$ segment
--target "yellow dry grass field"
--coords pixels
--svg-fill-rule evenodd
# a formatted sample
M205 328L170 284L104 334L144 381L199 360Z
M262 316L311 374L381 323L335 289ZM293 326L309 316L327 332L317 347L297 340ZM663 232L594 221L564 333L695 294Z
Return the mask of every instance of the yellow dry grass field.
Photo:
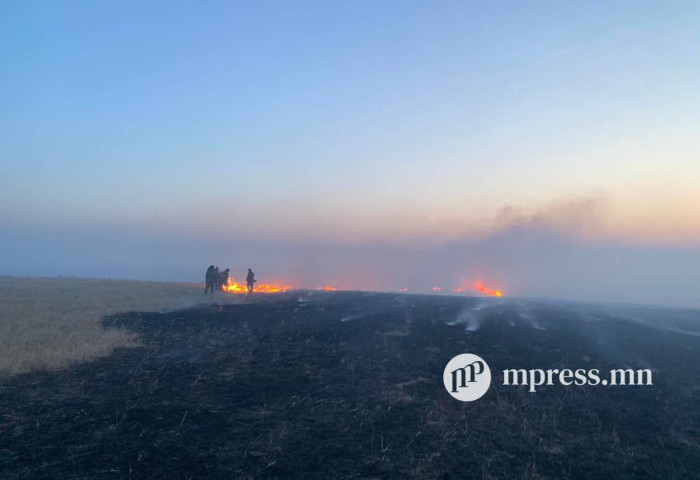
M195 284L149 282L99 279L0 277L0 377L41 370L61 369L77 362L85 361L110 354L116 348L138 346L138 338L128 330L102 327L101 320L105 316L128 311L156 311L191 307L204 303L237 303L243 301L235 295L218 292L213 296L203 294L203 286Z

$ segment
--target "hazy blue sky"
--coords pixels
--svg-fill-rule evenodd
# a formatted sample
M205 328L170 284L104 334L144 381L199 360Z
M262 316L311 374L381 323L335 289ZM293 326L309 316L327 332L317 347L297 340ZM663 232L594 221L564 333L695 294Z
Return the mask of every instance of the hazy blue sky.
M14 2L0 4L0 229L0 274L74 274L148 278L199 279L200 264L260 265L277 276L309 281L308 265L350 288L371 281L347 269L380 265L385 289L406 283L419 289L444 279L489 277L520 294L616 299L609 287L582 289L593 282L591 264L609 265L609 255L628 255L636 273L618 272L627 299L644 299L643 287L658 293L669 280L676 285L660 302L694 303L700 291L700 270L669 267L700 264L700 2L375 2ZM573 265L543 283L541 265L552 257L527 250L540 240L511 233L524 230L556 239ZM532 265L515 267L498 260L526 250ZM425 262L444 264L434 278L424 279ZM460 262L438 262L445 251L460 257ZM388 250L397 258L383 265Z

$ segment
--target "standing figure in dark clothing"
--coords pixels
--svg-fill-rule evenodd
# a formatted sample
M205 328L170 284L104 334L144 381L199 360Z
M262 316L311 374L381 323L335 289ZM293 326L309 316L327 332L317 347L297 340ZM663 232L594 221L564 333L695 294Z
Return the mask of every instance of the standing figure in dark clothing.
M220 272L220 283L219 288L222 292L227 284L228 286L229 273L230 269L228 268Z
M211 288L211 292L213 295L215 284L214 269L214 265L210 265L207 270L205 276L205 296L207 293Z
M219 268L215 266L213 273L214 286L216 290L220 290L220 275Z
M256 282L254 273L249 267L246 279L246 281L248 292L249 294L253 293L254 287L254 283Z

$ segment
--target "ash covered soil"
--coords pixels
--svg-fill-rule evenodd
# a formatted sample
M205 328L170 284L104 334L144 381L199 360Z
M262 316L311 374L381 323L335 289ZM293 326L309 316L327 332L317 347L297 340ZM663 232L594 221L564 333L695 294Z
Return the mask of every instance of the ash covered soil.
M120 350L109 357L58 372L30 374L4 380L0 386L0 477L77 479L148 478L187 479L329 478L523 479L700 478L700 318L697 311L579 305L564 303L351 292L299 292L255 298L247 304L210 307L163 313L127 313L104 319L105 324L122 326L139 333L144 347ZM651 368L655 385L642 387L560 386L541 387L531 394L526 387L501 386L504 368L600 368L629 368ZM494 376L490 390L477 402L462 403L449 396L442 383L443 368L454 355L469 351L486 359Z

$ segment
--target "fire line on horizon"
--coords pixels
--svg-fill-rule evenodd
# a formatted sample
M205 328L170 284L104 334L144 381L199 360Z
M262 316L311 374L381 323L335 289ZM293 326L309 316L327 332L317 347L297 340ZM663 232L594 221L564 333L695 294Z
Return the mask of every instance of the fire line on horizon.
M280 293L285 292L299 288L293 287L287 284L277 284L257 283L254 288L254 293ZM223 291L231 293L242 294L247 294L248 292L245 284L236 281L234 277L229 277L226 285L223 286ZM326 284L317 287L316 290L321 291L336 291L339 289L330 285Z
M473 288L458 287L451 290L454 293L466 293L475 292L481 295L497 297L503 297L502 290L494 290L484 287L482 283L479 281L473 285ZM291 290L304 289L300 287L294 287L287 284L276 284L260 283L255 285L254 292L270 294L275 293L283 293ZM245 284L236 281L234 277L229 277L227 284L223 286L222 290L229 293L242 294L247 294L248 292ZM314 289L318 291L338 291L339 289L328 284L323 284ZM443 290L441 286L436 286L431 289L432 292L438 293ZM405 293L409 292L408 288L401 288L399 292Z

